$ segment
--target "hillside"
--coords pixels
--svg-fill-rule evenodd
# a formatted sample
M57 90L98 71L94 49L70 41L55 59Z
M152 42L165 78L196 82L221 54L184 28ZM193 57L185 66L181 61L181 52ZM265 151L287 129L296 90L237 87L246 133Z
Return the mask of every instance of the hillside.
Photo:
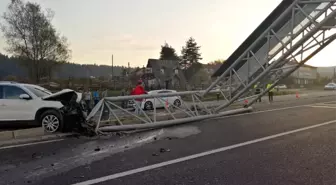
M332 78L334 75L334 70L336 70L336 66L332 67L318 67L317 70L321 77L327 77Z
M92 76L99 77L101 76L108 77L111 75L111 70L112 72L111 66L101 65L85 65L70 63L66 63L61 66L58 70L54 72L53 77L53 78L64 79L71 77L74 78L84 78ZM7 76L12 75L21 78L27 78L27 74L28 74L25 68L20 65L20 61L18 59L5 56L0 53L0 80ZM122 67L118 66L114 66L114 75L116 76L120 76L122 72Z

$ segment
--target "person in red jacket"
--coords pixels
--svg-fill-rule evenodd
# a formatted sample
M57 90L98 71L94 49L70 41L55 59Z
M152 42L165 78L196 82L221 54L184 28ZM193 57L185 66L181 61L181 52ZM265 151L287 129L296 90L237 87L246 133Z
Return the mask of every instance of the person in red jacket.
M144 88L142 84L144 83L140 80L139 80L137 85L133 90L131 93L131 95L140 95L147 94L147 93ZM143 100L144 99L138 98L140 99L135 99L135 114L139 115L141 111L141 104Z

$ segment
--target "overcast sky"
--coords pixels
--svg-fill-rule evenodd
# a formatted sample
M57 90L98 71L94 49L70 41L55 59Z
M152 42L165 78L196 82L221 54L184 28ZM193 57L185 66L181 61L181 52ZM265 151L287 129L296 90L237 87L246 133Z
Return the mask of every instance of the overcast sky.
M282 0L241 0L237 1L221 0L31 0L38 2L45 8L49 8L55 11L55 16L53 22L58 31L69 39L71 48L73 52L71 61L76 63L103 64L111 65L111 57L113 53L115 65L127 65L128 61L133 66L141 66L146 64L148 58L159 58L160 47L166 41L180 53L181 48L190 36L194 37L200 46L203 59L203 63L218 59L224 59L228 57ZM307 64L317 66L325 66L336 65L336 59L335 55L336 43L332 43ZM10 0L0 0L0 15L4 12ZM1 36L0 41L0 52L3 52L4 40Z

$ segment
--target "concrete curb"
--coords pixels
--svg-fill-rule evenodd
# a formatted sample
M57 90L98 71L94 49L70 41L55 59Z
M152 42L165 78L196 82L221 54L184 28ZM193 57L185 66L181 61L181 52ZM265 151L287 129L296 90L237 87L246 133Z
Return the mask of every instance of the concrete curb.
M3 141L15 139L20 139L32 137L41 136L45 134L44 131L42 127L38 127L40 128L21 129L14 130L8 131L0 131L0 141Z
M5 146L9 145L22 144L31 142L44 141L48 140L59 139L76 135L75 133L66 133L46 134L43 129L44 128L34 128L30 129L24 129L9 131L0 131L0 146Z

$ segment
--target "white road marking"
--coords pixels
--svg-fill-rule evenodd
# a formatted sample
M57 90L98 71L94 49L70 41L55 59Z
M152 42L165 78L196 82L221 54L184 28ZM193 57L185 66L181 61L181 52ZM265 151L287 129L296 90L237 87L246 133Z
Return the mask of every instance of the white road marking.
M30 146L35 145L48 143L60 141L65 140L63 139L54 139L56 140L51 140L36 142L23 144L13 145L1 147L0 146L0 150L14 148L22 147L26 146Z
M319 108L327 108L336 109L336 105L335 107L329 106L315 105L317 106L308 106L306 107Z
M331 101L327 102L317 103L302 105L287 107L273 109L260 111L246 113L233 115L220 117L212 118L208 120L210 120L221 119L231 117L236 117L240 116L256 114L270 112L276 111L285 110L296 108L305 107L313 106L319 104L325 104L332 103L336 103L336 101Z
M264 137L245 142L232 145L204 152L188 156L171 160L151 165L131 170L118 173L98 178L74 184L72 185L90 185L99 183L119 178L151 170L186 161L206 156L218 153L245 146L276 138L303 131L319 127L336 123L336 120L326 122L322 123L311 126L301 128L290 131L284 132L277 134Z

